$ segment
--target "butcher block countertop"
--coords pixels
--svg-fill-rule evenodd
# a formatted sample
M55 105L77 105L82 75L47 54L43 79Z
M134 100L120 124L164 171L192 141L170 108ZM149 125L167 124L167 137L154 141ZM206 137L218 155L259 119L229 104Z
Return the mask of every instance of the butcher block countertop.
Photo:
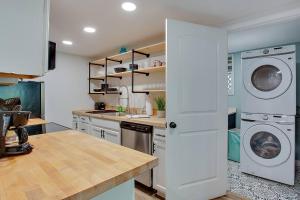
M92 136L72 130L47 134L37 135L29 137L29 141L34 147L32 153L20 156L3 158L0 159L0 200L17 200L66 199L89 199L115 187L116 186L133 178L145 171L154 167L158 164L158 159L149 155L138 152L103 140L97 139Z
M27 125L25 126L29 126L43 124L49 123L48 122L40 118L31 118L30 120L29 118Z
M93 117L94 118L104 119L116 121L124 121L142 124L148 125L160 128L166 128L166 119L164 118L151 117L149 118L129 118L125 116L108 115L104 114L95 114L85 113L93 110L79 110L77 111L73 111L73 114L77 115Z

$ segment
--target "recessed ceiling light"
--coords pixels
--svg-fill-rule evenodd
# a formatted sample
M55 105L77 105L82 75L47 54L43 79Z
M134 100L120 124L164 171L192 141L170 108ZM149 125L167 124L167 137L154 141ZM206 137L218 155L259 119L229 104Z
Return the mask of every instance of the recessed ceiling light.
M88 33L92 33L96 32L96 29L92 27L84 27L84 29L83 30Z
M62 43L66 45L72 45L74 43L71 41L67 40L63 40Z
M134 3L130 2L125 2L122 4L122 8L126 11L131 12L135 10L136 10L136 5Z

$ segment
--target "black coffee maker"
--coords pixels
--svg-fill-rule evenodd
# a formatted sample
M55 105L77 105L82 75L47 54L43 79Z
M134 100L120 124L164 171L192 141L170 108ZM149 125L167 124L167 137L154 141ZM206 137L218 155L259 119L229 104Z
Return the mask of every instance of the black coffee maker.
M24 127L27 123L30 116L31 112L27 111L7 111L3 112L0 112L0 157L15 155L26 154L31 152L32 151L32 147L28 142L28 134L25 128ZM17 136L18 140L17 142L12 144L8 144L6 141L6 136L8 132L9 131L14 131Z

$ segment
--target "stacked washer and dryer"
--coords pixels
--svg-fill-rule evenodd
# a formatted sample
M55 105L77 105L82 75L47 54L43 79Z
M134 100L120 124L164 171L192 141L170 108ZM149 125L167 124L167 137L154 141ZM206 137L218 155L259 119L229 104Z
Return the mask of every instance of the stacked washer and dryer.
M244 52L242 54L242 75L243 83L241 99L241 158L240 163L242 173L243 172L290 185L294 185L295 169L295 126L296 104L296 49L295 45L284 46Z

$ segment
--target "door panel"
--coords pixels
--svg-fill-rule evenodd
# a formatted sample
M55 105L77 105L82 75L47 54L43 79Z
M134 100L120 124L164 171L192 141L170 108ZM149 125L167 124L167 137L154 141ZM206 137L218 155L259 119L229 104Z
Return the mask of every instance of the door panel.
M167 199L175 200L190 199L188 200L210 199L226 194L227 183L226 179L227 175L227 87L226 83L227 61L227 36L224 30L183 22L172 20L167 20L166 27L166 47L167 67L166 71L167 81L167 90L166 94L167 104L167 123L174 122L178 125L176 128L167 127L166 144L166 171Z
M196 80L201 79L204 84L195 84L195 82L182 79L178 79L182 81L179 85L178 94L179 100L178 105L180 105L180 113L197 112L204 112L215 111L217 103L216 104L217 99L215 98L216 94L216 86L217 82L216 77L207 76L207 74L216 74L216 62L215 57L217 53L217 49L215 45L214 46L208 45L211 43L216 41L209 41L204 38L199 38L196 36L187 35L179 38L177 42L178 42L178 57L183 57L186 59L181 59L180 66L181 66L178 70L180 76L184 77L188 77L192 80ZM204 49L208 54L207 59L194 59L198 57L199 52ZM198 91L206 91L205 95L202 96L201 103L199 103L197 98L193 98ZM209 65L210 67L205 69L205 71L199 71L199 65L205 66ZM198 49L198 51L191 51L191 49ZM207 90L207 86L209 86L210 90ZM210 62L214 62L211 66Z

